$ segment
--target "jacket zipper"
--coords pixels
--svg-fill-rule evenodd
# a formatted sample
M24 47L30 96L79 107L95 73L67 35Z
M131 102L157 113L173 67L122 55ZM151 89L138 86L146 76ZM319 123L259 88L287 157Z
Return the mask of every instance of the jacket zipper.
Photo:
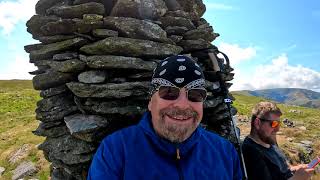
M180 152L179 148L176 148L176 157L175 162L176 160L176 166L178 170L179 178L179 180L184 180L183 173L181 168L180 161L181 157L180 156Z

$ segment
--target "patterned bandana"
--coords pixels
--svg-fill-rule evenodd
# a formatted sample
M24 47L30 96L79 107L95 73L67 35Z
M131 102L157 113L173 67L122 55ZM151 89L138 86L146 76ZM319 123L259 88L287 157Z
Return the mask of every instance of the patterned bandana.
M175 86L181 88L185 87L186 89L204 87L205 83L204 75L199 65L195 61L190 58L186 56L180 55L172 56L162 60L154 70L152 79L151 83L155 88L161 86Z

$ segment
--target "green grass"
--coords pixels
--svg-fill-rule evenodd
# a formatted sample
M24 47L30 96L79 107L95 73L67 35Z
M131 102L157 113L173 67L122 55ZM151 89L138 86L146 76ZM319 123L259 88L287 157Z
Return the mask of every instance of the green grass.
M45 160L41 152L37 150L36 145L40 144L44 139L43 137L39 137L32 134L32 131L36 129L38 125L38 121L35 120L35 114L36 102L40 100L39 93L33 89L31 81L23 80L16 80L12 81L0 81L0 124L1 122L0 131L0 166L4 167L7 169L0 179L11 179L12 174L10 171L14 170L19 164L20 161L29 160L36 164L39 171L35 177L39 178L49 174L49 164ZM25 144L29 144L31 147L30 151L18 162L14 164L10 164L8 160L11 154L12 154ZM46 178L41 179L47 179L48 175Z

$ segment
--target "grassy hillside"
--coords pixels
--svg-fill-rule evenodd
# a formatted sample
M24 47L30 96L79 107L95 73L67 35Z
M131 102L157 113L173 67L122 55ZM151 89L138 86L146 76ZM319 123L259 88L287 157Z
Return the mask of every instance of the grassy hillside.
M279 107L283 113L282 119L286 118L293 121L297 126L302 126L306 127L307 130L299 135L294 137L297 138L297 141L302 139L313 140L318 137L320 141L320 110L318 109L310 108L295 106L287 105L283 104L279 104ZM236 99L233 104L237 109L239 115L242 115L250 117L253 106L259 102L266 100L263 98L251 96L246 96L241 94L233 93L233 95ZM288 128L283 128L284 132L288 130Z
M37 150L36 146L42 142L43 142L44 138L33 135L32 131L36 129L39 122L35 120L35 115L34 111L36 107L36 103L40 98L37 91L33 90L31 81L23 81L17 80L13 81L0 81L0 120L1 124L0 129L0 166L7 169L0 179L3 180L11 179L12 174L11 171L16 168L19 163L25 160L29 160L35 163L39 171L34 177L43 180L48 178L49 174L49 164L44 158L42 152ZM309 140L313 142L314 155L320 155L320 110L307 108L283 105L280 106L284 113L283 118L287 118L294 121L298 126L294 128L282 128L282 135L280 135L280 144L285 150L285 152L295 158L294 155L297 151L293 143L303 140ZM264 100L261 98L234 93L236 100L233 105L238 109L239 116L240 115L249 117L252 107L258 102ZM23 156L19 157L16 163L9 163L10 156L23 146L27 146L27 149ZM240 122L239 125L243 134L247 133L251 126L246 122ZM294 138L292 142L287 142L286 137ZM307 130L299 130L299 126L304 126ZM295 113L291 111L295 109Z
M35 120L35 115L34 111L36 107L36 103L40 98L37 91L33 90L31 81L13 80L15 81L0 81L0 124L1 122L0 131L0 166L6 168L5 172L0 178L5 180L10 179L12 175L11 171L15 169L22 161L29 160L35 163L39 171L35 177L41 179L47 179L49 172L49 165L44 158L42 152L37 150L36 146L42 142L44 138L33 135L32 131L36 129L38 125L38 121ZM17 157L17 162L13 163L9 163L9 159L22 146L26 147L22 156Z
M318 92L313 91L305 89L291 88L277 88L273 89L267 89L263 90L247 91L248 90L242 91L236 91L235 93L244 95L248 96L252 96L263 97L267 99L271 99L278 102L293 105L308 107L315 108L320 108L320 93Z

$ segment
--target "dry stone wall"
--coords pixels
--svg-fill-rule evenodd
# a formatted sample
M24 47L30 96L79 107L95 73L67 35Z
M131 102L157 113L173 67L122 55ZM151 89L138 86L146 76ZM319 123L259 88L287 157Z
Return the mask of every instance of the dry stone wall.
M207 80L208 98L205 103L204 118L203 123L208 128L229 139L233 139L227 108L223 102L223 97L213 89L213 85L211 81L215 81L212 64L207 54L197 52L203 49L215 47L210 43L220 34L215 33L212 27L205 19L201 18L205 11L205 6L201 0L141 0L137 1L127 0L40 0L36 5L36 13L27 23L27 31L32 34L33 38L41 42L37 44L26 45L25 50L30 54L30 62L36 66L37 70L29 73L34 75L33 82L34 88L40 91L41 100L37 103L36 118L40 123L34 134L47 137L39 147L44 153L47 160L51 162L51 179L84 179L92 157L102 138L116 130L137 123L142 115L147 109L149 85L153 69L160 60L171 55L186 54L193 57L203 69ZM226 71L223 75L224 81L229 81L233 79L232 68L225 66Z

